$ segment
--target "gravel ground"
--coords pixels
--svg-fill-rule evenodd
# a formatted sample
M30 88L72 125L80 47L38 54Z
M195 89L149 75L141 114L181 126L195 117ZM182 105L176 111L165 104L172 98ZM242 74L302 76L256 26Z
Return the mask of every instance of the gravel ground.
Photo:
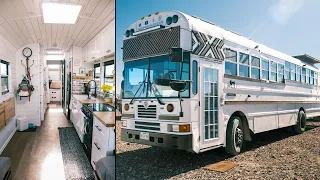
M291 132L281 129L255 135L253 142L246 143L245 151L238 156L232 157L226 154L223 148L218 149L198 154L194 154L183 151L175 150L171 150L131 143L127 143L120 140L120 136L121 122L117 121L117 137L116 176L117 179L208 179L301 179L320 179L320 121L308 122L307 131L303 134L299 135L295 135ZM238 162L238 166L224 173L207 170L206 167L223 160Z

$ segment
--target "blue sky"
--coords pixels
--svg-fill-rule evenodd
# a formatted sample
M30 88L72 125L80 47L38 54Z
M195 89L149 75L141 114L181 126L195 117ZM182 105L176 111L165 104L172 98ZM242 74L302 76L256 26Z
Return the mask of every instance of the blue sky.
M142 17L155 12L170 11L174 10L183 12L190 15L195 15L212 22L223 28L229 29L286 54L292 55L308 54L320 60L320 36L319 32L320 28L320 15L319 11L320 7L320 0L244 0L240 1L236 0L200 0L196 1L186 0L140 0L136 1L128 0L116 0L116 34L117 86L117 93L120 93L120 84L122 80L122 72L123 68L122 57L122 37L128 26Z

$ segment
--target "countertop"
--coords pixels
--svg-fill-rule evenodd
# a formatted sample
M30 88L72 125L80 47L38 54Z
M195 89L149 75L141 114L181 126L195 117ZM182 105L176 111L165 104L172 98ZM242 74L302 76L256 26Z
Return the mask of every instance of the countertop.
M94 116L102 123L107 127L114 127L115 125L115 112L93 112ZM87 95L73 95L73 97L79 101L79 102L83 104L100 103L104 103L109 105L115 107L115 104L111 103L107 103L103 98L98 97L90 99L87 99ZM118 112L118 110L115 111L117 111L116 113L117 115L121 113Z
M115 112L95 112L93 113L96 118L107 127L115 127Z

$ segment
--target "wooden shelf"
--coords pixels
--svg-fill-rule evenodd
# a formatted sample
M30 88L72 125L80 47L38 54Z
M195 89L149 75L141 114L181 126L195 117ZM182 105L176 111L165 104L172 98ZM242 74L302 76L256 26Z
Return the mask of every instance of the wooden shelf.
M93 79L93 76L72 76L73 79Z

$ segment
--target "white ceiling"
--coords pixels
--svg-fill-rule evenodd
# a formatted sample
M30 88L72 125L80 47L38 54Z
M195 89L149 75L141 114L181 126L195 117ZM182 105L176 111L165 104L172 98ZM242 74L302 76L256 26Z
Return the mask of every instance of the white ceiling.
M25 45L35 43L39 43L46 49L55 48L59 48L65 51L68 51L72 45L83 47L85 45L108 24L115 18L115 0L0 0L0 34L17 48L19 48ZM44 24L41 11L41 2L59 2L81 4L82 8L79 19L76 24L72 25L62 24ZM53 47L55 43L57 46Z

